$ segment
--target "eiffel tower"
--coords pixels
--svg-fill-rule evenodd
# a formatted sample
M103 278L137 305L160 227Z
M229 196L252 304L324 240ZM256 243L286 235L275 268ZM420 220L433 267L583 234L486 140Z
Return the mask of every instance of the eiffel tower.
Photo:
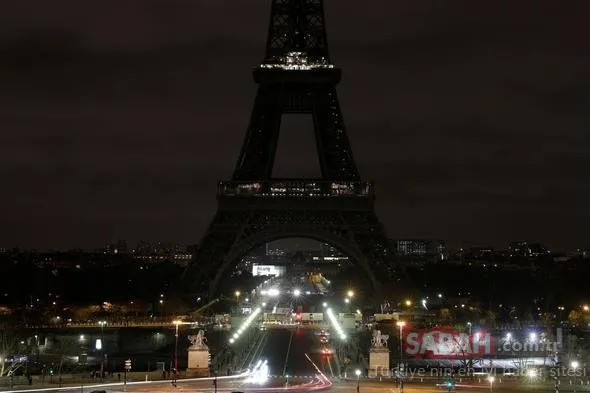
M346 254L366 275L375 289L379 287L381 281L391 279L393 272L393 252L382 225L374 213L374 189L372 184L361 180L350 146L336 92L336 86L341 78L341 70L335 67L330 60L326 33L323 0L273 0L265 56L261 65L254 69L253 74L258 90L245 140L231 180L219 182L217 194L218 210L183 278L188 293L201 293L205 287L211 296L217 293L233 267L254 248L270 241L292 237L315 239L330 244ZM282 118L283 114L311 114L322 178L278 179L271 177Z

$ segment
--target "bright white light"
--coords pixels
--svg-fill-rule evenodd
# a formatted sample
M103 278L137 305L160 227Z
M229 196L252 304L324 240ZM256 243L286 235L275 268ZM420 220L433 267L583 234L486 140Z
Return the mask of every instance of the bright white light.
M507 333L505 337L506 342L507 341L510 341L512 339L512 335L511 333Z
M327 307L327 303L326 302L322 302L324 303L322 304L325 309Z
M294 289L293 291L293 295L296 296L296 297L301 295L301 291L298 289Z
M537 338L537 334L533 332L529 334L529 340L532 342L536 342Z
M439 299L443 297L444 296L440 293L437 295Z
M361 372L358 368L357 370L356 368L355 373L357 376L357 377L361 375Z
M306 291L306 294L309 295L312 293L310 291Z
M488 379L489 382L492 383L494 382L495 378L493 376L489 376Z
M576 369L579 367L579 363L576 361L572 361L571 364L571 368Z
M253 383L261 385L266 383L269 377L269 367L265 359L263 363L260 359L254 367L250 376L244 381L247 383Z
M272 288L267 291L268 296L275 297L280 295L280 293L279 289L275 288Z
M421 303L423 307L427 310L428 310L427 305L427 301L426 299L422 299Z
M529 369L527 372L527 376L531 378L533 378L537 377L537 370L535 369Z
M101 350L102 348L102 341L99 337L99 339L96 339L95 345L95 349L97 350Z
M344 302L345 300L345 303L350 303L350 299L349 298L345 298Z
M346 335L343 330L332 310L333 309L329 308L325 311L332 325L342 340L346 340Z
M254 309L248 317L238 329L232 336L233 337L229 339L230 344L236 341L240 336L249 326L254 320L262 310L259 306L258 308Z

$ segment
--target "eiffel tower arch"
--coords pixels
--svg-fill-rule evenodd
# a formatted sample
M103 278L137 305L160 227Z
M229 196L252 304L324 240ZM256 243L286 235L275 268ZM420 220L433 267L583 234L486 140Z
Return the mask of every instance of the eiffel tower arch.
M323 0L273 0L265 57L261 65L254 69L253 74L258 89L247 133L231 180L219 182L217 194L218 210L183 278L186 290L190 293L201 292L205 287L211 295L215 294L233 266L250 251L263 243L282 238L295 237L311 238L330 244L349 256L354 263L363 270L376 290L382 281L391 279L394 271L394 256L383 227L374 213L374 185L361 179L351 149L336 92L336 86L341 80L341 71L330 61L324 20ZM277 179L272 177L272 173L283 114L311 114L321 173L321 177L316 179Z

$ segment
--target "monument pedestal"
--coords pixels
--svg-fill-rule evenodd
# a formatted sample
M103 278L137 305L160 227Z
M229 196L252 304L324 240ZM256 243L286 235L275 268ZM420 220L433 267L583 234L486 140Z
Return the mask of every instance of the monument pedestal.
M210 354L208 349L188 349L188 360L187 377L210 377L209 363L210 359Z
M388 348L383 347L381 348L371 348L369 355L369 364L368 377L372 378L379 377L390 377L391 373L389 365L390 356L390 352Z

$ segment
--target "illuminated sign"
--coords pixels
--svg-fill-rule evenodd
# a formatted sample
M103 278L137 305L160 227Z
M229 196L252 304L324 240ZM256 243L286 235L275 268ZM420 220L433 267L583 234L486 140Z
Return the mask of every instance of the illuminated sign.
M489 332L479 331L472 334L463 333L451 328L444 328L439 328L416 330L410 330L406 333L403 341L404 351L408 356L416 358L444 359L453 358L467 358L478 357L495 354L496 350L494 343L494 339Z
M286 268L284 266L266 265L258 265L254 264L252 267L252 276L273 276L278 277L282 275L286 272Z

